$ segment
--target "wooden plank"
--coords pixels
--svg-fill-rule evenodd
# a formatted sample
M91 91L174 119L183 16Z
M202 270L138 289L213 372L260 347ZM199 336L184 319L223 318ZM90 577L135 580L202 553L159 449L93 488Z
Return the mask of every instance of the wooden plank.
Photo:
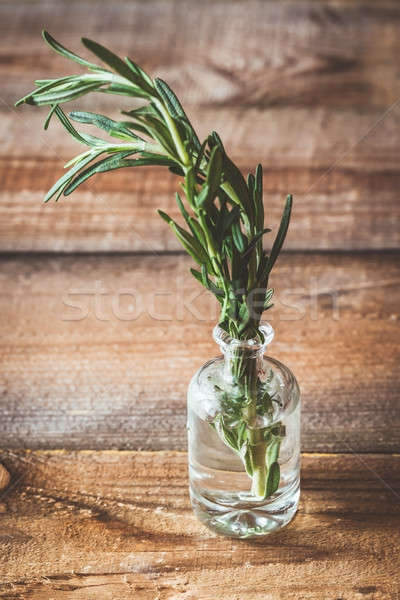
M400 97L400 86L395 58L400 52L399 36L400 8L396 1L375 3L362 1L340 2L289 2L281 3L259 0L232 3L226 0L206 0L200 4L194 1L183 3L179 0L116 2L106 7L103 2L77 1L66 4L59 2L49 12L47 1L41 0L34 3L27 1L0 4L2 41L0 73L4 82L2 90L3 101L10 105L30 87L34 78L71 72L71 67L63 58L51 53L39 38L43 25L67 46L77 50L82 33L136 60L148 70L168 79L187 104L235 105L240 107L273 105L330 106L335 108L352 107L385 109ZM107 102L102 95L98 101Z
M153 256L2 256L0 263L0 326L1 330L0 435L3 446L41 448L80 448L185 449L185 394L191 375L207 360L218 353L210 333L219 316L211 296L189 275L190 260L183 255ZM275 309L266 314L276 329L276 336L269 353L292 368L299 380L303 397L303 450L326 451L396 452L399 447L399 345L400 265L398 253L352 255L303 253L282 255L270 283L277 288Z
M2 47L0 54L0 74L4 80L0 108L0 182L0 250L122 251L177 249L177 242L154 213L157 206L175 213L174 194L178 181L164 171L118 172L97 177L58 206L42 207L40 200L62 170L62 162L79 149L55 123L47 133L41 130L45 112L26 107L11 111L12 102L31 88L34 78L71 72L73 66L49 50L39 37L43 23L67 44L77 48L83 22L86 34L134 57L153 73L163 76L176 88L202 137L217 128L233 157L246 172L261 161L265 168L266 203L272 224L276 224L285 194L291 191L295 196L296 208L287 247L294 249L333 249L396 248L400 246L399 172L398 168L400 113L396 102L400 95L400 85L395 58L399 53L400 4L393 2L290 2L280 3L259 1L228 3L223 0L187 4L177 0L118 2L96 11L96 2L57 3L50 12L45 1L0 4ZM76 105L116 115L115 99L100 93L90 101L83 99Z
M364 135L379 118L378 112L360 116L352 112L333 114L302 109L272 109L259 113L253 110L244 117L229 109L222 111L200 110L195 114L206 135L218 123L218 129L245 173L253 169L259 160L264 164L265 205L268 225L277 226L285 196L290 190L295 196L295 208L286 247L292 249L335 249L392 248L400 246L400 205L398 201L400 137L392 134L400 129L400 112L391 113L365 140ZM3 123L5 132L15 130L14 138L5 133L5 143L0 151L0 178L2 185L0 196L0 250L121 251L165 250L178 249L179 245L173 234L155 212L159 207L179 219L174 192L179 189L179 179L166 170L152 168L132 169L101 175L90 180L71 196L47 205L41 204L45 193L62 173L62 163L79 151L77 145L54 124L47 134L40 133L43 115L31 109L22 116L6 115ZM25 137L28 127L38 133L29 144L29 154L19 155L12 139ZM289 145L292 130L299 134ZM362 143L346 153L362 139ZM234 127L240 122L240 130Z
M283 600L289 597L311 600L332 599L358 600L362 598L377 600L398 599L400 592L398 579L400 543L400 457L380 455L304 455L302 462L302 493L299 511L294 521L285 529L259 543L232 540L212 533L196 520L188 504L186 454L170 452L145 453L127 452L11 452L4 450L0 456L13 473L14 485L2 500L5 506L0 523L0 599L60 600L78 598L89 600L137 598L141 600L169 600L177 598L212 600L219 598L226 600Z

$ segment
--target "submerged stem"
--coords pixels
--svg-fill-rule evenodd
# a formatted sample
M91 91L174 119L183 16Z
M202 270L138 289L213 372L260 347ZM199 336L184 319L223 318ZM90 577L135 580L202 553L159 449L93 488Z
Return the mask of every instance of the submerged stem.
M248 436L250 447L250 458L252 466L252 485L251 490L253 495L264 499L266 490L267 467L266 460L266 445L262 431L256 427L257 407L258 358L249 358L245 360L244 371L244 376L248 381L246 402L247 406L244 416L247 420Z
M217 327L214 331L215 340L221 345L224 356L224 376L223 399L220 413L217 417L217 425L213 423L223 442L237 452L243 461L247 473L251 479L251 494L258 499L265 499L276 491L279 485L279 466L278 462L280 442L284 434L284 429L280 422L273 422L273 410L271 397L268 390L268 382L259 379L263 368L263 353L266 345L254 339L245 341L225 337ZM267 337L271 338L271 330L265 329Z

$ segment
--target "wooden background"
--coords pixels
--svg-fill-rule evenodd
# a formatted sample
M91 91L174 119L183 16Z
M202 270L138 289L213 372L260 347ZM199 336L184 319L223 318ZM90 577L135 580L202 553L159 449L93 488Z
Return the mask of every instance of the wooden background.
M212 0L84 1L0 1L0 442L2 462L12 474L11 484L0 495L0 599L9 599L270 600L383 600L399 598L399 434L400 176L400 3L362 0L312 1ZM217 351L210 335L217 316L216 307L188 273L190 262L156 212L158 207L175 216L174 193L179 183L173 175L156 168L108 173L88 182L67 199L45 206L40 201L78 147L54 121L46 133L42 128L46 109L13 108L14 101L32 88L33 79L70 73L80 69L51 52L39 37L43 26L68 47L78 51L80 36L92 37L166 79L177 92L201 138L215 128L244 173L263 162L267 222L276 228L285 193L294 193L295 210L285 250L270 281L276 290L276 306L268 315L277 333L270 354L288 364L299 379L303 402L303 495L298 516L288 528L260 545L217 538L195 521L188 503L186 467L185 392L192 373ZM93 109L117 118L116 100L100 94L70 105Z

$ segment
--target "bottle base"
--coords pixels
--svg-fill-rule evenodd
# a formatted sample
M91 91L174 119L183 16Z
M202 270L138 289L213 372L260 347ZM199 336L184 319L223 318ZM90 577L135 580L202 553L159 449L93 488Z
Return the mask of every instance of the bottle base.
M300 494L300 489L298 481L296 486L274 500L269 502L262 506L243 508L230 507L210 500L201 495L196 489L190 488L190 496L193 509L198 519L213 531L230 537L242 539L254 539L266 536L285 527L295 516L298 506Z

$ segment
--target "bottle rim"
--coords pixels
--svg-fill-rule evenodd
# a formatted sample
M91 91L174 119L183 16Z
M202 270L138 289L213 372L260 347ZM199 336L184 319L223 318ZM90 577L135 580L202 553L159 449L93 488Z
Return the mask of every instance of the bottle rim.
M251 350L257 352L264 351L274 338L274 330L269 322L265 321L262 321L258 329L261 339L255 338L244 340L234 338L220 326L216 325L213 330L213 337L215 341L221 348L223 352L229 348L241 349L246 350Z

